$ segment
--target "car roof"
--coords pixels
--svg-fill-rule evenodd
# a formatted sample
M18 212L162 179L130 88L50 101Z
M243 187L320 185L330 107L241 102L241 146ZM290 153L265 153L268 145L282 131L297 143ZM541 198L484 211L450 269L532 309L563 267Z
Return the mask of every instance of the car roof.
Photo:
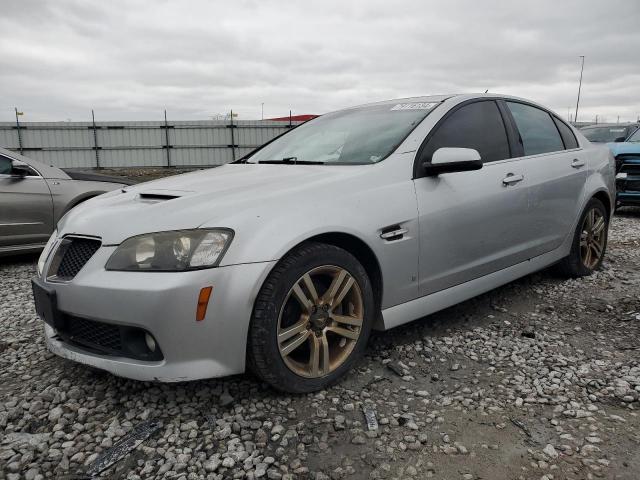
M536 102L525 98L515 96L496 93L486 93L460 93L433 95L406 97L392 99L353 106L340 110L347 110L351 109L384 105L391 105L399 103L416 103L423 102L427 103L436 102L444 102L448 100L455 100L456 104L468 100L483 98L498 98L508 100L522 101L539 107L545 110L550 111L547 107Z

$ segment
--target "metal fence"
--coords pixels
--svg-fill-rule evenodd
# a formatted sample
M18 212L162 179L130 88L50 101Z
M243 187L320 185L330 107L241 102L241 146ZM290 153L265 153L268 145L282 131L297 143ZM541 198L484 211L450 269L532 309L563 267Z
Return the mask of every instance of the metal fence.
M68 168L157 167L168 166L180 167L221 165L239 158L301 122L226 120L206 121L163 121L97 122L19 122L0 122L0 146L22 153L26 156L51 165Z

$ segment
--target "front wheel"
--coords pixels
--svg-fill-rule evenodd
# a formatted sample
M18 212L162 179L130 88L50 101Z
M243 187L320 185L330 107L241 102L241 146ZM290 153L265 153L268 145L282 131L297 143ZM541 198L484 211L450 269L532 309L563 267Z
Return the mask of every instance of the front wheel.
M365 270L355 257L348 252L336 246L318 243L307 243L284 257L269 275L256 300L248 337L248 364L259 377L277 389L293 393L306 393L327 387L344 375L364 352L374 317L374 303L371 285Z
M581 217L575 232L570 254L558 264L560 272L565 276L575 278L589 275L601 266L606 251L609 222L609 215L603 203L596 198L592 198L588 203Z

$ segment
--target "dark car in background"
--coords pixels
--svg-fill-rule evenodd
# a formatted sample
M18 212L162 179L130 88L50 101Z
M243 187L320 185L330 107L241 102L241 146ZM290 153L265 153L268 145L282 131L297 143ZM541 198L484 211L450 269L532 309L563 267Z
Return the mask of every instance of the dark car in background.
M636 123L632 124L604 124L587 126L580 129L580 131L590 142L595 143L623 142L632 134L637 130L640 125Z

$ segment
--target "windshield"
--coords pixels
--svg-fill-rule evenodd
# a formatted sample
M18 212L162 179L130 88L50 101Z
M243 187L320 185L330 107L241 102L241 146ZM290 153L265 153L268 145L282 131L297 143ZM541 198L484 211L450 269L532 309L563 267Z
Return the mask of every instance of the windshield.
M405 103L378 105L345 110L327 114L303 124L269 144L249 157L246 162L253 163L267 162L272 163L292 163L363 164L376 163L389 155L424 118L430 110L439 104L434 102Z
M626 140L627 142L640 143L640 129L638 129Z
M594 127L582 129L581 132L590 142L601 143L614 142L617 138L626 137L627 131L626 127L606 126L601 127Z

